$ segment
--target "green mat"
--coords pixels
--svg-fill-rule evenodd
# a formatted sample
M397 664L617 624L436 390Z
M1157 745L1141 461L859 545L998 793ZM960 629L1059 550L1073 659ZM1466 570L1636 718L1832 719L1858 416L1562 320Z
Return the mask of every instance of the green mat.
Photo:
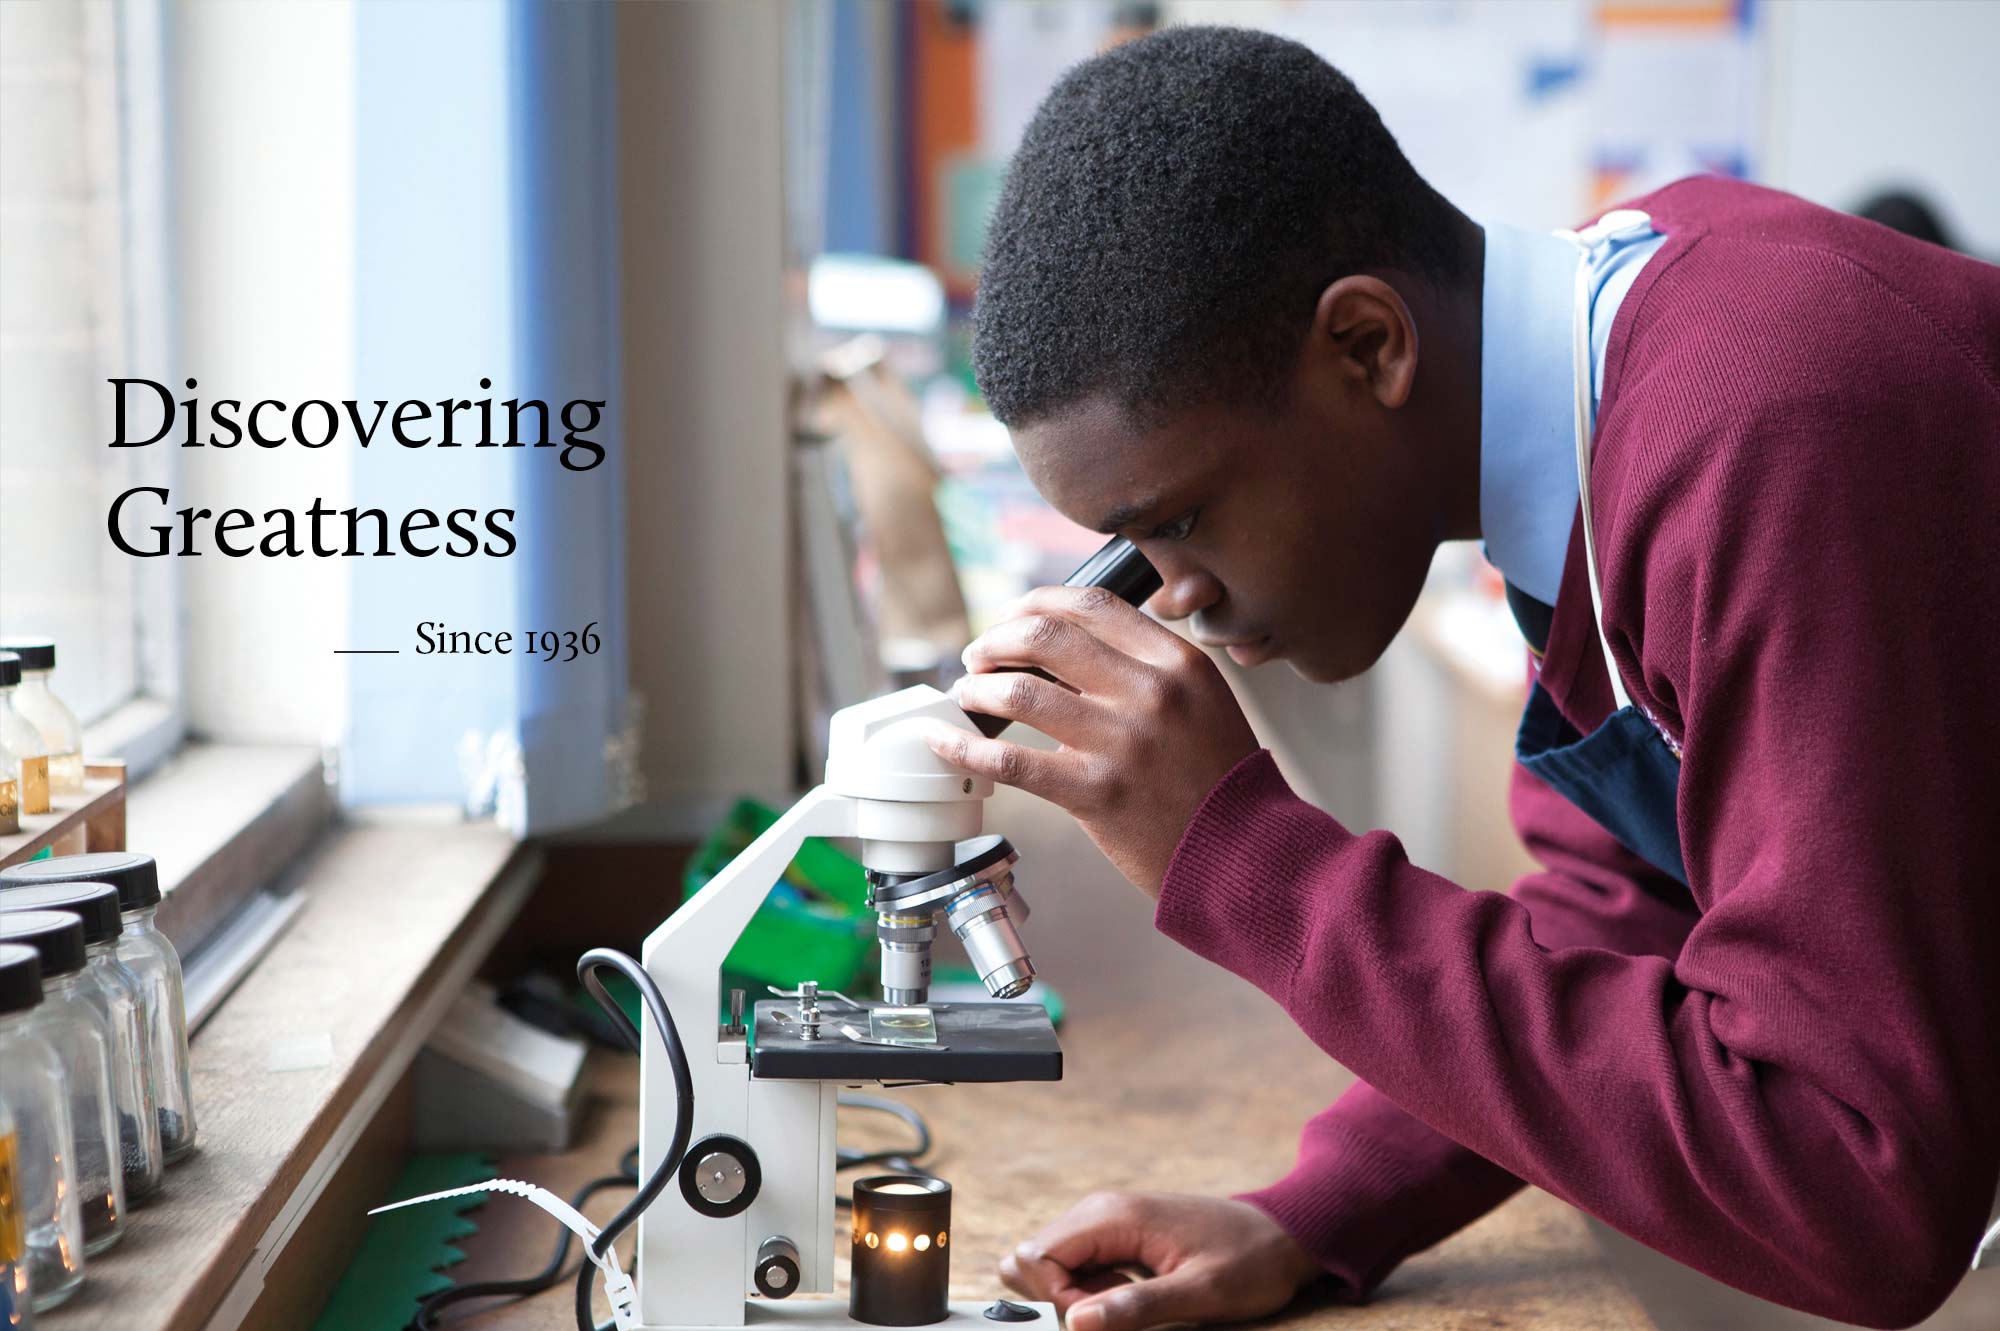
M442 1271L464 1260L464 1253L453 1244L477 1232L478 1225L461 1213L482 1204L488 1194L480 1193L373 1216L360 1248L316 1322L314 1331L402 1331L410 1324L422 1299L454 1283ZM465 1186L494 1177L495 1158L466 1152L413 1155L383 1201L391 1201Z

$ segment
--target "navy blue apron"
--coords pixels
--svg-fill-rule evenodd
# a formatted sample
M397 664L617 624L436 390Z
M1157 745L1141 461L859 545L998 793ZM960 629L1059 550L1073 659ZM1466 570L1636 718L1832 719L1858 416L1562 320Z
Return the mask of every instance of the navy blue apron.
M1679 842L1676 802L1680 762L1639 708L1628 704L1615 712L1588 736L1579 734L1538 681L1533 687L1517 733L1515 753L1524 767L1583 811L1632 852L1685 885L1688 881Z
M1679 837L1677 802L1680 759L1646 715L1631 702L1602 631L1602 609L1591 522L1589 466L1594 415L1590 353L1590 252L1603 241L1650 223L1644 214L1619 210L1581 233L1563 233L1581 249L1573 327L1576 447L1583 532L1596 628L1617 706L1612 715L1586 737L1570 724L1538 680L1534 684L1516 737L1516 754L1522 765L1598 823L1629 850L1685 885L1687 880ZM1508 600L1524 633L1539 652L1545 648L1549 610L1510 586Z

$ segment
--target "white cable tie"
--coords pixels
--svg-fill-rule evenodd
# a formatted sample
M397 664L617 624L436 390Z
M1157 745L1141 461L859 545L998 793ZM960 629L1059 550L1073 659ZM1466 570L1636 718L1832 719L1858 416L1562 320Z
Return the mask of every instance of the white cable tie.
M632 1331L639 1326L636 1310L636 1290L630 1277L622 1270L614 1246L608 1245L601 1256L592 1246L602 1231L566 1200L544 1188L520 1180L496 1179L480 1183L401 1200L368 1211L371 1215L418 1204L481 1193L494 1192L520 1197L538 1206L583 1240L585 1255L603 1272L605 1292L613 1313L614 1322L619 1331Z

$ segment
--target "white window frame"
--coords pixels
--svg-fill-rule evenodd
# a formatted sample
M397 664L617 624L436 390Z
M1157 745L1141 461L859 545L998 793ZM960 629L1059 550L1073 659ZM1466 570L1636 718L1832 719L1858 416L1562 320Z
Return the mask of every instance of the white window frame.
M76 325L89 365L91 399L73 417L99 437L72 441L93 449L108 441L111 413L101 380L142 364L168 371L170 279L162 3L158 0L98 0L66 11L15 9L17 49L0 54L14 96L24 96L44 82L80 109L81 124L65 126L65 134L80 134L84 192L76 201L30 189L11 200L23 268L61 260L33 250L74 209L74 225L85 238L78 260L90 267L79 287L90 314ZM113 698L107 711L102 697L90 700L85 755L124 757L131 773L156 765L180 742L185 724L179 698L181 643L177 572L169 560L143 561L108 555L90 607L108 626ZM169 453L85 457L94 500L107 506L129 485L169 485L174 461ZM32 26L53 13L75 24L75 43L42 51L30 42ZM33 320L11 336L63 342L68 331ZM9 615L8 631L35 632L42 626ZM32 557L25 568L8 570L9 579L36 576ZM15 505L34 502L16 493Z
M162 0L117 0L114 10L119 151L123 169L125 364L137 367L159 367L163 382L174 382L176 368L172 334L173 261L168 112L167 18ZM128 779L152 769L172 754L186 736L186 709L183 693L185 625L176 559L134 559L132 594L136 690L131 700L86 729L86 753L114 753L126 759ZM136 449L129 483L172 488L175 468L172 450Z

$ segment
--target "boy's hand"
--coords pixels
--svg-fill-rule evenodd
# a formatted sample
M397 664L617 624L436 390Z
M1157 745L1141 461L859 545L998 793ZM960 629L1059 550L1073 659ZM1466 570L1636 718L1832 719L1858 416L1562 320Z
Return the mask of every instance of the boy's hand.
M1129 880L1155 898L1177 843L1204 797L1233 766L1259 746L1218 668L1204 652L1104 589L1050 587L1031 592L965 651L968 674L953 686L952 697L964 710L1022 721L1058 741L1062 748L1051 753L937 724L928 737L933 751L955 766L1028 791L1066 809ZM1020 672L1023 666L1040 667L1061 684Z
M1320 1271L1315 1262L1276 1222L1248 1202L1162 1193L1106 1193L1092 1194L1001 1261L1000 1273L1007 1286L1026 1297L1054 1302L1070 1331L1139 1331L1164 1324L1246 1320L1279 1310ZM1135 1264L1155 1273L1151 1278L1125 1284L1111 1272Z

